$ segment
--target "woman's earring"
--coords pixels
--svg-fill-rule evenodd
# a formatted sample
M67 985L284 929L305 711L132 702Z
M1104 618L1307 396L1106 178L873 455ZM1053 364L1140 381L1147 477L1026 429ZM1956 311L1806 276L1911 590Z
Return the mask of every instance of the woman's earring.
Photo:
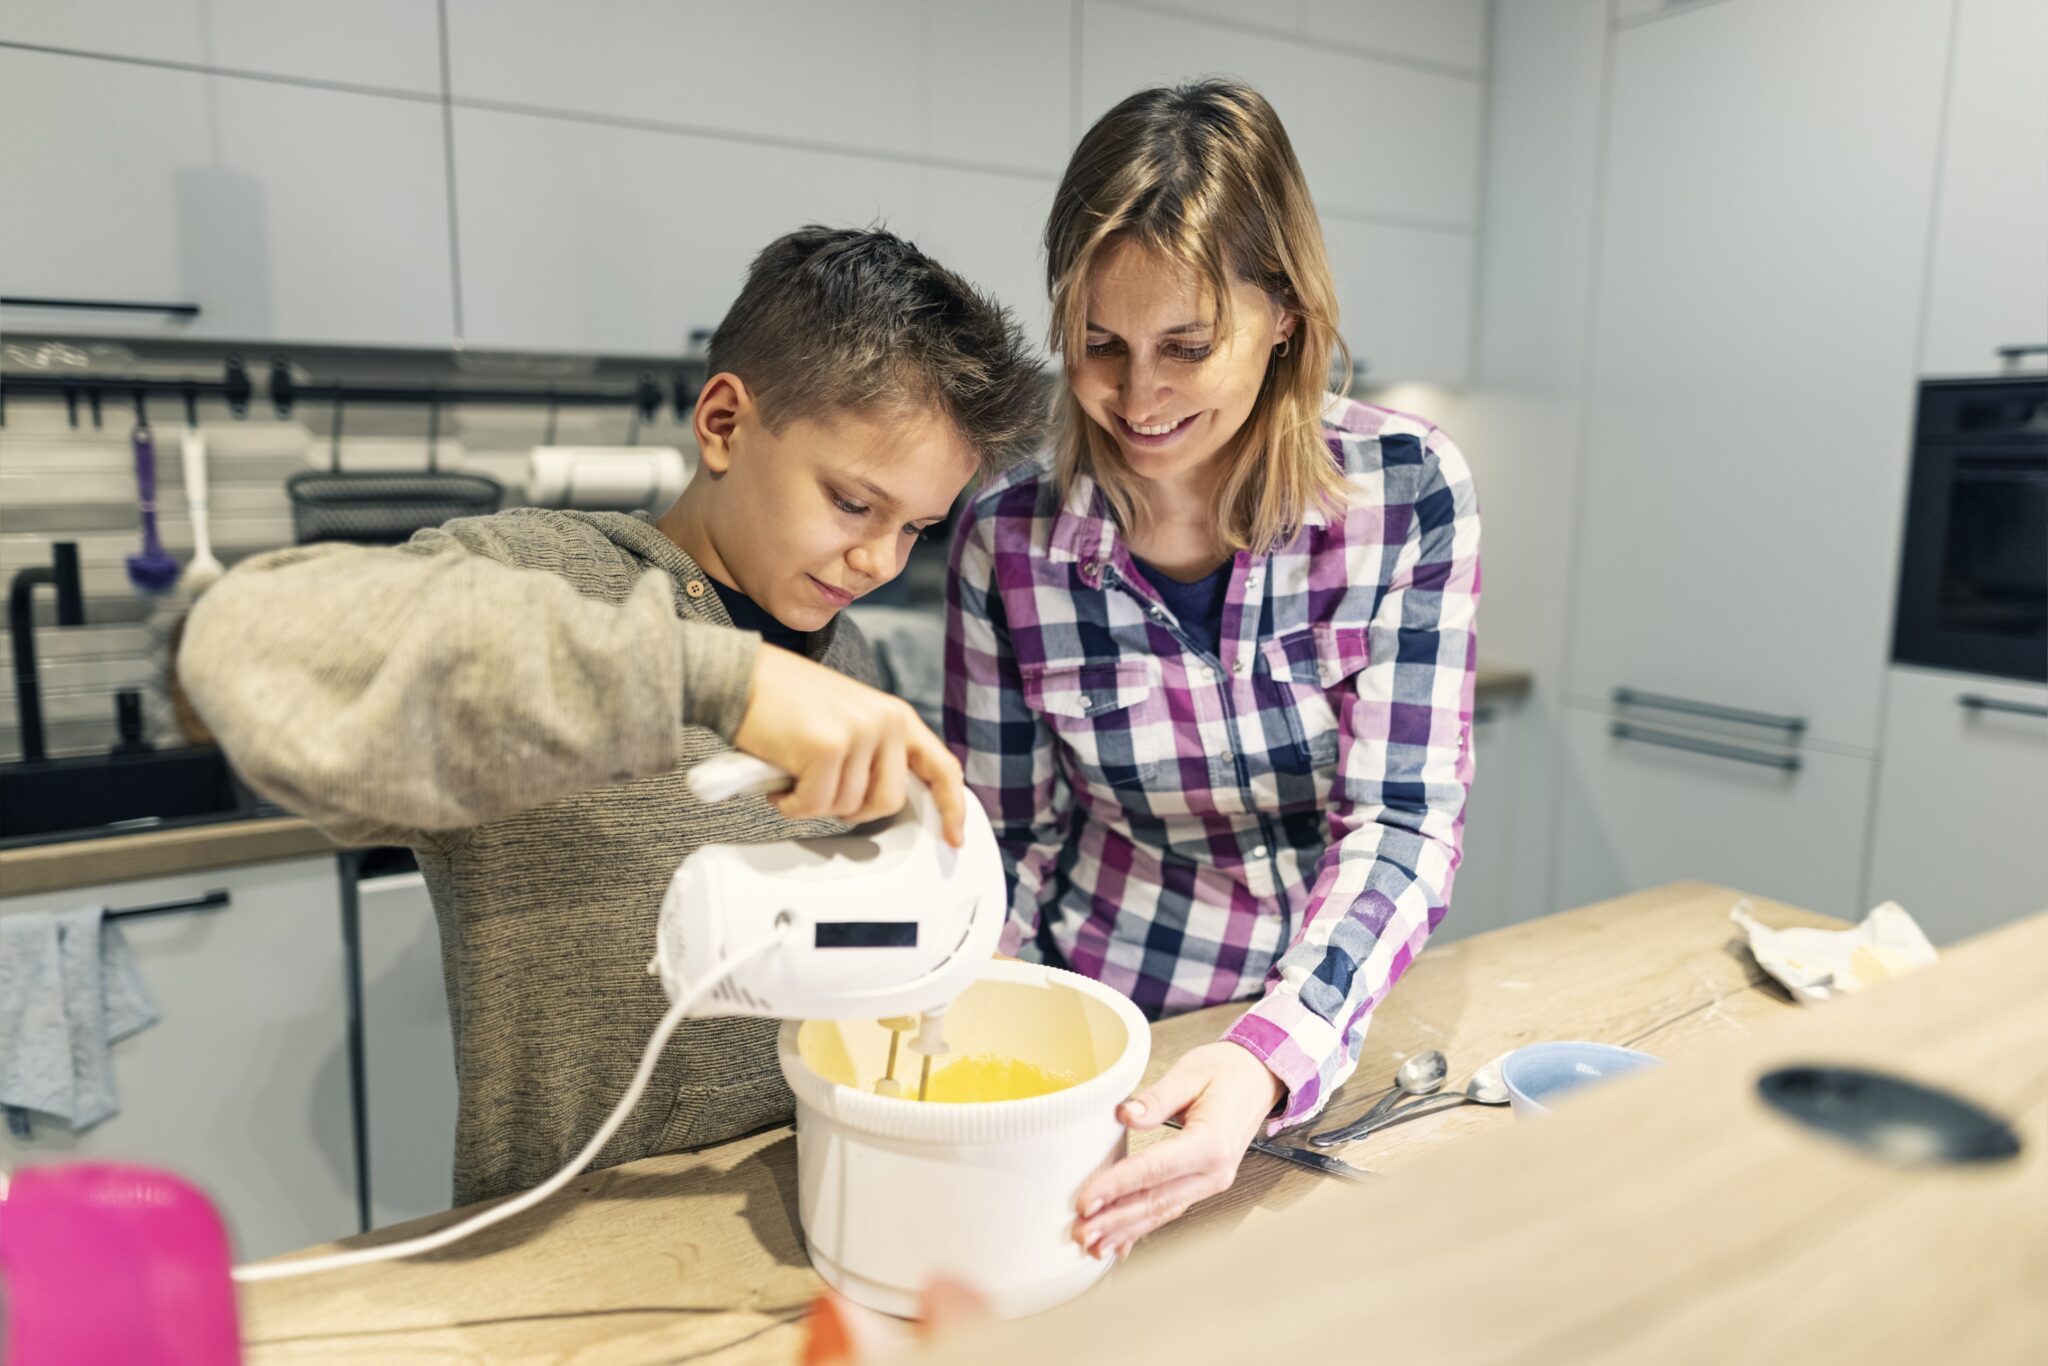
M1275 354L1279 357L1285 357L1289 352L1291 341L1291 337L1283 337L1279 344L1275 348Z

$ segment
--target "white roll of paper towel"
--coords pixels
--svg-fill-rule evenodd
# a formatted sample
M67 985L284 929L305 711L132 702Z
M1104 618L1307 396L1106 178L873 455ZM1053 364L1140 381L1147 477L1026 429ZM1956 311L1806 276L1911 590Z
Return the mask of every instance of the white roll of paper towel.
M688 480L688 465L680 450L669 447L579 447L545 446L531 449L527 498L536 506L592 510L639 511L658 516L679 496Z

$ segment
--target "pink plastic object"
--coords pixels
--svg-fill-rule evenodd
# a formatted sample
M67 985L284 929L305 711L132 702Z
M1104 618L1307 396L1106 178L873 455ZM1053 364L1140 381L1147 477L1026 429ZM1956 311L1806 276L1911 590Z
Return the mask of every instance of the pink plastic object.
M78 1163L17 1169L0 1204L0 1278L4 1278L5 1332L0 1358L13 1366L235 1366L241 1356L226 1231L208 1199L190 1183L168 1172L122 1163Z

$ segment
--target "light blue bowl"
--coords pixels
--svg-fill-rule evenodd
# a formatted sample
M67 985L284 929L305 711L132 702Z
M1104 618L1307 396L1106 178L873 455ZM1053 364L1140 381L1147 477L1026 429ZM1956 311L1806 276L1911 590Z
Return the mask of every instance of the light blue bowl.
M1511 1052L1502 1063L1502 1078L1517 1116L1548 1113L1556 1098L1584 1086L1662 1064L1656 1056L1622 1047L1596 1043L1559 1041L1534 1044Z

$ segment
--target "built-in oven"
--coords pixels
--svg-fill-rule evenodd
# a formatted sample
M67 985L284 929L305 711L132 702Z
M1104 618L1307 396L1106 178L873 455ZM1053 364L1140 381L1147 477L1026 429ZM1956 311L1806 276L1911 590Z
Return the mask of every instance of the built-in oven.
M2048 378L2030 377L1931 381L1921 384L1896 608L1893 650L1894 662L2048 682Z

